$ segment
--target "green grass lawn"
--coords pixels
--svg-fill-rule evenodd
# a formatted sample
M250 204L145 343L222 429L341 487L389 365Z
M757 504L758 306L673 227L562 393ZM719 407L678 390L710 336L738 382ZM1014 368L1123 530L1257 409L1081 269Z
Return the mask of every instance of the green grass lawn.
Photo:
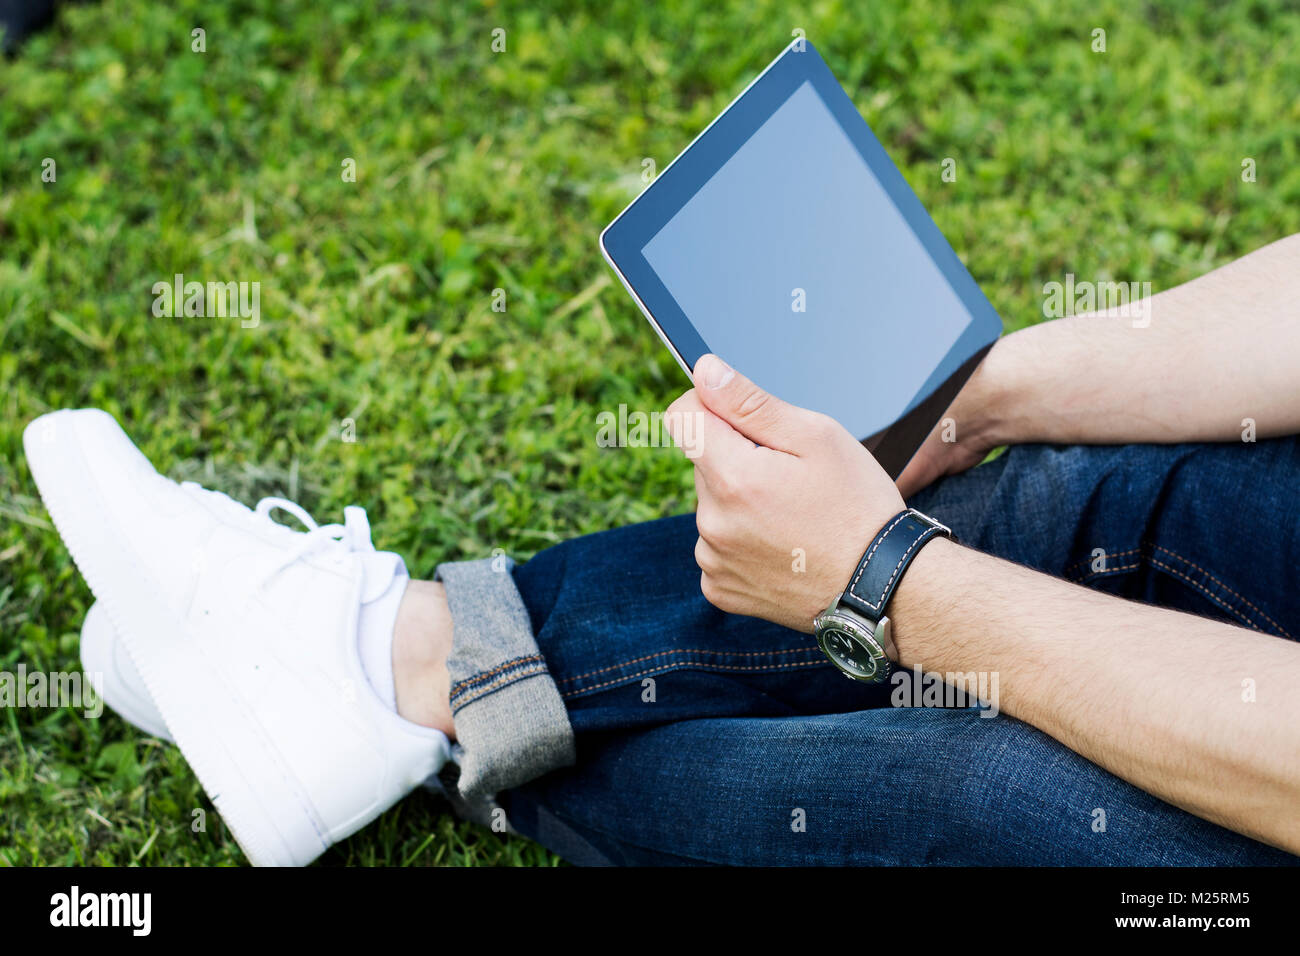
M413 572L502 548L519 559L573 535L692 509L690 466L669 449L602 449L595 441L600 410L664 408L686 381L598 254L597 233L639 190L644 158L662 168L801 28L814 41L1011 329L1042 318L1042 284L1065 275L1173 285L1300 228L1300 12L1294 2L898 2L465 3L123 0L65 8L56 24L0 68L0 671L77 669L78 630L92 598L48 520L22 458L22 426L54 407L94 405L111 411L164 473L197 479L248 501L284 493L331 522L352 502L369 508L378 546L404 553ZM176 750L137 733L115 716L7 708L0 716L0 863L235 864L243 859ZM418 793L324 857L324 864L549 865L558 861L537 845L453 820L438 799ZM192 279L261 282L261 320L154 317L152 286L178 273ZM205 29L206 53L191 52L193 28ZM193 832L194 809L209 810L206 832ZM1106 29L1106 52L1092 52L1094 28ZM941 163L956 160L957 182L943 182ZM493 289L505 289L507 311L493 312ZM506 29L506 52L491 50L496 27ZM1242 182L1245 158L1255 160L1256 182ZM57 180L42 182L44 159L54 159ZM341 421L351 418L356 442L341 440ZM356 182L341 177L346 158L356 160Z

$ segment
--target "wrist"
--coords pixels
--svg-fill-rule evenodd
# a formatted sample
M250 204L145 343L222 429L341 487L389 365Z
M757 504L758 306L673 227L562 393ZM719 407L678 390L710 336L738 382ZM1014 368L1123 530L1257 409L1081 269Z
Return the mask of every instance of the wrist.
M899 655L899 664L904 667L922 665L932 667L939 663L945 643L951 643L952 635L944 632L954 624L951 605L944 609L945 580L952 578L962 560L963 547L949 538L936 537L925 545L913 560L900 582L891 602L890 615L895 646Z
M1039 380L1033 373L1033 342L1021 330L1001 337L981 362L959 395L953 413L960 439L983 453L1004 445L1018 444L1032 439L1034 429L1032 417L1040 402L1035 393Z
M854 679L876 683L886 680L892 663L901 660L891 636L893 625L890 608L901 582L905 580L912 564L937 540L950 538L951 532L944 525L913 509L904 507L873 538L856 566L849 584L836 601L814 619L814 630L821 650L841 672Z

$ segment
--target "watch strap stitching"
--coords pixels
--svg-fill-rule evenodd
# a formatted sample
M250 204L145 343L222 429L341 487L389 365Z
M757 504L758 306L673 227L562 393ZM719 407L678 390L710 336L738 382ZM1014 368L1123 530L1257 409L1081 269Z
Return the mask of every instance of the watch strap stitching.
M900 558L884 587L878 600L875 604L863 601L877 611L884 602L909 555L921 544L940 533L936 528L930 527L915 539Z
M876 538L872 543L867 553L860 562L855 575L847 590L853 592L875 552L893 530L895 526L911 513L910 509L897 515L891 523ZM869 603L864 600L863 603Z
M898 514L877 536L861 560L854 576L842 599L851 606L857 606L877 614L881 611L911 554L924 543L937 536L946 534L946 529L914 509L908 508ZM922 526L919 533L903 553L883 586L880 597L874 603L855 590L878 549L901 522L909 516Z

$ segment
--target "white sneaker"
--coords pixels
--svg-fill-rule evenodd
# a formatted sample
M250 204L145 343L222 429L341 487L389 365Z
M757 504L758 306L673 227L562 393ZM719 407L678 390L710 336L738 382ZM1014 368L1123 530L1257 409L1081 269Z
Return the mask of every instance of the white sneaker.
M84 672L104 704L129 723L149 735L173 743L163 719L101 604L96 602L91 605L83 622L80 638L80 653ZM422 783L425 788L445 795L445 790L436 772Z
M318 526L296 504L268 498L255 510L189 482L179 485L158 474L109 415L96 409L53 412L32 422L23 433L28 462L45 504L163 721L246 854L257 865L303 865L366 824L439 769L449 756L446 735L401 719L377 697L363 674L357 644L357 614L362 601L387 589L394 573L391 557L369 549L369 530L362 509L346 508L347 524ZM274 506L295 513L311 530L303 534L278 524L268 516Z

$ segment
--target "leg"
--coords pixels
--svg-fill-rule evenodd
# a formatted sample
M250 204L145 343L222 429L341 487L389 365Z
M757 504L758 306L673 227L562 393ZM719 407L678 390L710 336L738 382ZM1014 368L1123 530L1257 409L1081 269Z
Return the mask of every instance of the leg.
M581 762L502 795L511 825L571 861L583 865L659 865L707 863L726 865L1295 865L1300 859L1195 817L1132 787L1027 725L1005 715L986 720L970 710L885 707L851 714L804 717L689 720L643 731L583 736Z
M1014 447L995 461L925 489L911 504L951 524L960 539L976 548L1114 594L1211 617L1292 639L1300 634L1300 597L1289 580L1300 565L1300 504L1289 492L1300 480L1300 437L1251 443L1059 447L1038 445Z
M623 634L626 626L598 614L593 633L585 625L592 606L561 584L567 564L552 565L549 558L518 574L544 654L555 661L560 687L570 687L570 708L584 748L582 768L551 775L507 796L515 825L574 859L644 861L680 857L738 863L751 823L741 791L752 780L756 798L794 787L786 803L799 806L798 791L819 778L846 781L846 792L827 795L831 806L850 806L878 780L890 781L879 797L887 804L954 778L962 780L986 803L1019 774L1054 779L1049 799L1055 813L1079 813L1070 796L1091 789L1113 795L1084 810L1088 824L1097 808L1141 826L1123 846L1078 839L1069 827L1051 826L1051 812L1006 806L1010 827L1030 813L1036 820L1033 833L1018 831L1021 848L1034 848L1016 860L1109 862L1242 862L1291 858L1189 815L1134 789L1018 721L1002 718L989 722L965 712L879 710L831 720L692 721L643 733L610 733L598 700L577 704L579 693L604 694L579 667L584 645L573 637L586 632L595 647L604 633ZM1236 536L1226 522L1212 520L1236 507L1266 514L1278 507L1260 472L1286 484L1300 471L1296 442L1292 440L1249 446L1146 446L1127 448L1016 448L997 461L929 489L912 503L950 523L964 540L987 551L1121 594L1284 634L1296 614L1281 583L1295 546L1283 531L1259 550L1284 558L1245 566L1231 560ZM961 857L962 833L987 832L989 821L969 818L971 807L953 800L947 817L927 808L927 833L936 846L910 858L867 849L857 862L927 858L991 863L1014 860ZM882 732L906 755L890 774L880 773L879 758L846 774L845 765L878 750ZM715 626L706 607L670 622L694 635L709 634ZM621 661L603 671L602 678L624 687L637 676ZM749 620L740 647L781 638ZM642 707L630 728L654 722L654 710ZM645 814L646 787L659 788L652 803L664 812ZM703 815L724 824L681 831ZM714 792L728 794L726 807L708 808ZM993 746L1003 755L995 763L982 758ZM836 740L833 748L818 749L822 734ZM1106 562L1093 564L1093 549L1100 549ZM778 845L766 830L760 845ZM621 547L604 557L616 563ZM745 767L738 783L729 773ZM564 626L550 618L559 608Z
M198 771L255 861L302 863L359 826L441 761L446 738L390 716L380 696L356 692L362 676L357 653L358 609L380 601L395 573L393 558L373 553L363 511L350 508L344 524L319 527L299 506L267 498L254 511L196 486L178 486L157 475L111 419L99 411L59 412L28 426L23 439L38 484L145 685L144 690ZM695 532L689 517L589 537L548 551L514 575L494 561L440 566L455 639L447 664L455 729L461 738L462 794L511 791L574 760L574 728L584 739L583 785L598 784L586 797L598 806L602 755L634 738L675 741L667 727L706 724L745 727L884 705L883 691L844 681L819 656L810 637L757 621L722 615L702 601L690 552ZM1004 460L939 485L922 507L951 522L969 542L1062 574L1101 539L1100 555L1135 554L1118 565L1088 565L1094 576L1166 602L1205 600L1217 611L1285 632L1295 614L1272 593L1254 593L1218 565L1232 540L1217 522L1194 511L1207 500L1221 513L1234 504L1265 513L1254 470L1269 464L1283 485L1294 478L1297 454L1294 442L1261 444L1248 459L1232 448L1014 450ZM785 774L817 769L806 739L786 758L751 753L746 779L779 793ZM1295 547L1284 530L1293 520L1255 537L1283 556L1282 570L1262 561L1259 577L1276 583L1294 561ZM854 764L839 749L867 747L822 722L834 768ZM310 531L293 533L268 518L273 507L293 511ZM254 777L284 784L273 804L247 784ZM878 710L874 720L935 719L924 713ZM705 759L736 744L724 738L719 747L689 746ZM1167 573L1175 557L1204 577ZM385 781L381 792L356 780ZM228 745L235 730L248 746ZM1013 527L998 511L1020 516ZM310 786L321 802L303 798ZM996 767L984 771L999 786Z
M439 565L456 630L450 658L450 699L460 751L459 793L471 802L529 780L574 760L573 734L621 732L699 717L785 716L857 710L885 705L890 688L847 681L822 655L813 637L762 621L724 614L704 601L692 552L696 535L693 516L687 515L577 538L546 550L509 574L489 561Z
M884 705L888 695L841 678L823 659L811 637L766 622L722 614L702 600L692 553L695 531L689 515L576 539L547 550L519 569L486 585L482 576L448 589L457 626L483 615L468 599L457 602L456 591L486 593L495 587L495 603L518 603L517 645L530 653L489 655L452 666L451 704L462 739L467 726L485 752L525 711L496 709L489 721L469 721L470 706L521 676L549 676L575 733L627 730L698 717L807 715L846 712ZM1299 631L1300 600L1285 580L1300 554L1293 528L1300 527L1300 505L1278 501L1277 490L1300 481L1300 440L1286 439L1247 445L1016 447L995 461L939 483L915 497L913 504L950 524L964 542L1011 560L1116 593L1289 636ZM1266 514L1289 508L1281 520L1251 528L1256 560L1242 561L1235 513ZM492 635L475 634L463 642L474 647L491 641ZM501 788L532 778L514 775Z

